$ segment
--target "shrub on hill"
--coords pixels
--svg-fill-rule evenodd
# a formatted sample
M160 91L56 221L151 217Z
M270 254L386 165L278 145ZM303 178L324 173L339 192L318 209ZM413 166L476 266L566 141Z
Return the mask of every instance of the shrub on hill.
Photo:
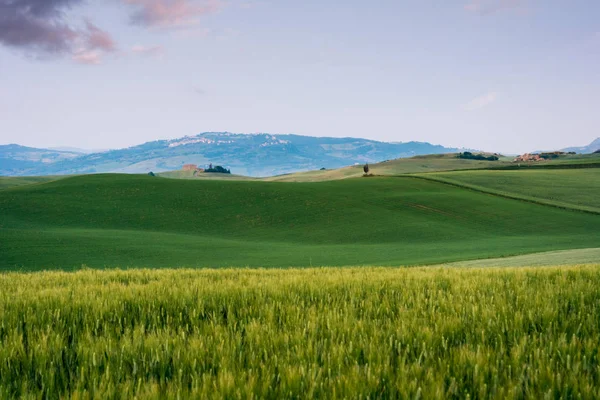
M151 171L147 174L150 176L154 177L156 175Z
M550 153L541 153L539 154L540 158L547 160L556 159L560 157L560 155L566 154L562 152L552 152Z
M600 154L600 149L599 149L597 150L592 154Z
M464 153L459 153L458 158L465 159L481 160L490 161L496 161L499 159L496 155L486 156L482 154L474 154L470 152L462 152Z
M231 173L230 170L225 168L221 166L216 166L212 167L207 169L206 168L204 172L213 173L220 173L229 174Z

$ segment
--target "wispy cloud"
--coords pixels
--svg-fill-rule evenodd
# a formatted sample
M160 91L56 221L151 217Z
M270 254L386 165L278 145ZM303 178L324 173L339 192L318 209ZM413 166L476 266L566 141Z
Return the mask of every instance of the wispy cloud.
M221 0L206 0L202 1L198 0L122 0L127 4L134 6L136 10L132 15L131 20L136 24L151 27L167 28L184 27L198 24L200 17L218 11L222 6Z
M462 106L462 109L466 111L473 111L481 109L488 106L496 101L497 97L497 92L490 92L483 95L475 98Z
M99 49L105 51L115 51L117 46L114 40L111 35L107 32L102 30L95 25L90 21L86 19L86 28L85 37L87 48L92 49Z
M97 65L101 63L102 55L97 51L93 51L83 50L79 52L72 55L72 60L80 64L93 65Z
M143 56L161 56L163 55L165 50L163 46L158 45L154 46L148 46L136 45L131 48L131 52L138 55Z
M116 44L110 35L86 19L82 27L76 28L66 21L65 15L72 7L82 4L84 0L0 0L0 44L11 47L20 49L25 52L39 57L50 56L71 56L76 62L84 61L88 64L98 64L102 52L110 52L116 50Z
M528 0L469 0L469 2L464 6L465 10L482 15L488 15L493 14L500 11L511 9L518 9L523 8L526 4Z

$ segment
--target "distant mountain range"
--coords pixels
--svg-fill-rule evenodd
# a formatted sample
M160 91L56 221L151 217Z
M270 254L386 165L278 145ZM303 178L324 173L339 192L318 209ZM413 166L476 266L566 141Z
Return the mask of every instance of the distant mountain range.
M0 145L0 175L9 176L74 174L112 172L133 173L161 172L179 169L185 164L196 164L202 166L210 163L228 168L235 174L254 176L266 176L324 168L337 168L358 163L373 163L391 159L430 154L452 153L462 150L423 142L392 143L356 138L334 138L293 135L244 134L208 132L193 136L187 136L179 139L155 141L124 149L85 154L74 150L40 149L15 145Z
M579 147L571 147L563 149L562 150L562 151L569 152L573 152L586 154L589 153L593 153L596 151L600 150L600 137L599 137L589 144L590 145Z

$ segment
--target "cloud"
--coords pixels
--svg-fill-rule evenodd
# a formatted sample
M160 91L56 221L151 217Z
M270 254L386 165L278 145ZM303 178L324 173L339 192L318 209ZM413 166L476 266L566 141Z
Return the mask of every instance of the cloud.
M497 92L490 92L486 94L478 97L463 105L462 109L466 111L473 111L481 109L491 104L496 101L497 97Z
M517 9L522 8L528 0L470 0L469 3L464 6L465 10L482 15L488 15L493 14L497 12L509 9Z
M75 62L82 64L92 65L96 65L101 63L101 56L99 52L95 51L87 51L85 50L80 52L73 55L72 58Z
M111 35L87 19L76 21L68 18L69 12L74 8L87 2L89 0L0 0L0 45L16 48L37 58L58 57L68 57L75 62L90 65L98 65L107 54L112 53L115 57L125 54L151 55L160 56L165 52L161 46L133 46L130 51L117 52L117 44ZM205 35L205 31L199 31L197 26L200 17L220 10L223 0L118 0L132 8L131 21L136 24L151 28L169 28L194 27L184 32L197 30Z
M75 28L68 23L64 14L73 7L82 4L83 0L0 0L0 44L19 49L37 56L59 56L70 55L73 60L90 64L98 64L102 52L110 52L115 50L116 44L110 35L87 20L82 28Z
M143 56L162 56L164 53L164 47L160 46L161 45L152 46L148 46L136 45L131 48L131 52L138 55Z
M137 7L131 18L133 23L150 27L170 28L177 27L183 27L198 24L198 17L218 11L221 6L221 0L205 0L201 2L196 0L123 0L124 3Z
M116 50L116 44L111 35L96 26L88 20L86 20L86 26L87 32L85 33L87 45L88 49L99 49L110 52Z
M77 38L78 33L66 24L63 19L63 10L80 3L80 0L0 0L0 42L7 46L26 48L51 53L59 53L68 52L71 47L71 43Z

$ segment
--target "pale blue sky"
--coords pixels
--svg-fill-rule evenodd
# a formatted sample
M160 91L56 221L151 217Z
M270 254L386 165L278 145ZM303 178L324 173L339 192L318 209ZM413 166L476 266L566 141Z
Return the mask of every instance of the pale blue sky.
M514 153L587 144L600 135L600 0L453 0L375 1L207 0L71 0L71 9L60 7L68 0L53 0L63 15L43 14L55 26L68 26L71 33L60 50L43 48L44 38L4 29L9 23L0 17L0 144L13 143L39 147L72 146L87 148L115 148L209 131L288 133L337 137L352 136L388 141L427 141L444 145ZM9 0L0 0L0 12L11 7ZM24 3L49 0L17 0ZM86 20L99 30L86 26Z

